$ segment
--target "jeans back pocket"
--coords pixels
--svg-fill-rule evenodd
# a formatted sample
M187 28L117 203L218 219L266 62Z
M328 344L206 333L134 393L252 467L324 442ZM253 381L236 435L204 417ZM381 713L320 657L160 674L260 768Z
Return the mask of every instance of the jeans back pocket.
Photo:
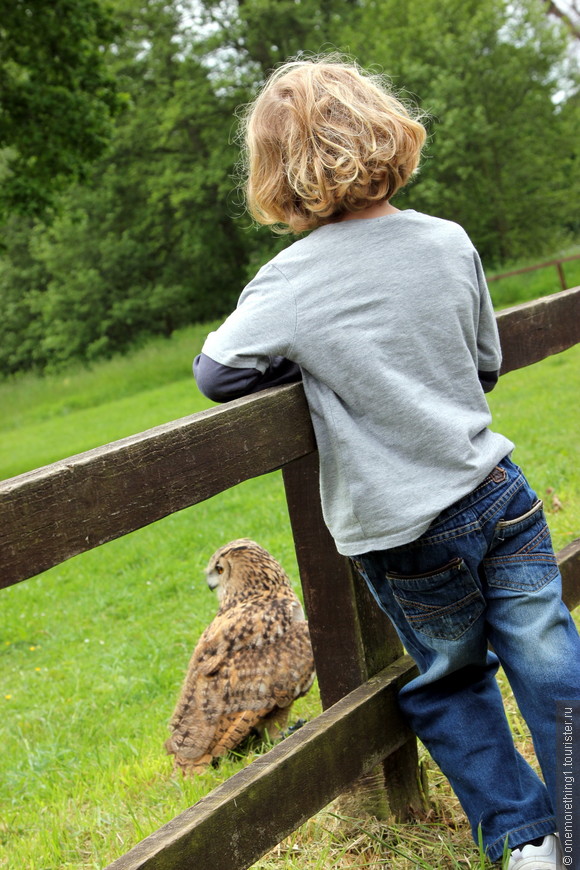
M557 560L553 550L550 534L543 511L543 502L537 499L528 510L512 518L499 521L496 526L493 547L484 564L487 581L491 587L518 592L532 593L540 590L558 575Z
M484 611L486 606L484 597L463 559L455 558L443 567L431 572L413 575L403 575L388 571L386 576L391 586L394 596L413 630L421 632L430 637L447 640L457 640L470 628Z

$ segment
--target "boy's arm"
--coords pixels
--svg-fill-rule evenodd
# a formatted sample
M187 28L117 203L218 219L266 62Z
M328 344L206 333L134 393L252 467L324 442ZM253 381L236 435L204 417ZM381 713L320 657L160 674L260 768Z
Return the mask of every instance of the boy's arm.
M300 380L301 372L298 363L291 362L297 315L293 290L284 275L273 264L266 264L241 293L237 307L217 330L207 336L200 355L194 360L194 375L200 391L213 401L224 402L271 387Z
M477 341L478 363L478 377L485 393L490 392L497 385L501 363L501 350L496 320L491 298L480 259L478 253L474 251L475 266L480 293L480 306Z
M491 392L497 384L499 377L499 369L494 371L478 371L478 377L481 385L485 393Z
M299 366L286 358L278 356L271 358L270 364L266 371L262 372L255 368L236 368L218 363L206 354L202 353L195 358L193 365L194 376L198 387L205 396L215 402L226 402L267 388L301 380L301 371Z

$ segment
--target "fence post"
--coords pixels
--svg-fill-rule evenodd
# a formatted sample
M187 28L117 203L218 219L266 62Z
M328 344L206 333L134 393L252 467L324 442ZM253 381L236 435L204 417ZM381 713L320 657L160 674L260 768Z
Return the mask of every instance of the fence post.
M314 452L283 466L283 476L290 518L312 641L322 702L325 709L401 656L403 649L391 623L378 607L362 579L352 567L350 561L339 554L324 522L320 505L318 453ZM408 729L408 740L384 762L382 770L390 814L399 820L403 820L426 805L419 774L416 738Z

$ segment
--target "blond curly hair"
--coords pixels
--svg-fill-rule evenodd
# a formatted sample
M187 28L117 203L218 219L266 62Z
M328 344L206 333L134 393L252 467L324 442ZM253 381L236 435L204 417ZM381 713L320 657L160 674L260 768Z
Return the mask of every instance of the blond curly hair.
M354 63L325 58L287 62L275 71L246 111L242 128L246 201L251 214L260 224L275 225L278 232L303 232L340 219L347 212L355 212L392 197L409 179L418 166L426 132L419 120L391 93L382 77L364 72Z

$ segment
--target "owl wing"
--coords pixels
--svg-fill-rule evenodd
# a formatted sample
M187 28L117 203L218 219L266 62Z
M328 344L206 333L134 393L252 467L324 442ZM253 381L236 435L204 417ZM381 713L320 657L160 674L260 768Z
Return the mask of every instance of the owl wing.
M296 602L293 595L258 601L250 599L230 607L224 612L220 611L202 634L192 657L199 672L208 675L214 673L239 650L269 642L271 637L286 630L287 626L296 618Z
M242 743L260 724L270 711L265 710L251 711L247 710L223 714L214 733L214 742L210 751L212 758L222 756Z
M188 691L188 680L185 685L170 724L172 735L165 744L168 753L175 755L176 765L185 770L198 767L202 769L215 757L222 755L242 741L269 711L258 706L254 710L239 709L236 699L230 692L230 667L210 677L199 675Z
M307 621L300 621L292 624L285 637L284 651L286 660L287 690L292 692L292 701L306 694L312 686L315 678L315 666L308 625Z
M201 636L191 657L179 698L169 724L171 735L165 743L166 752L175 755L176 764L184 769L202 769L216 754L221 754L239 743L252 729L260 718L267 713L259 703L250 710L238 699L239 675L233 661L233 656L245 653L245 648L239 649L240 638L233 642L234 613L228 612L228 619L221 619L219 614ZM256 620L246 621L244 635L250 643L255 643L257 636L247 628L257 625ZM237 648L236 652L230 653L232 647ZM231 743L236 735L237 743Z
M289 625L284 633L262 646L238 651L232 658L229 670L229 687L230 703L238 709L268 711L289 706L308 691L312 685L315 675L314 663L307 623L303 621Z

